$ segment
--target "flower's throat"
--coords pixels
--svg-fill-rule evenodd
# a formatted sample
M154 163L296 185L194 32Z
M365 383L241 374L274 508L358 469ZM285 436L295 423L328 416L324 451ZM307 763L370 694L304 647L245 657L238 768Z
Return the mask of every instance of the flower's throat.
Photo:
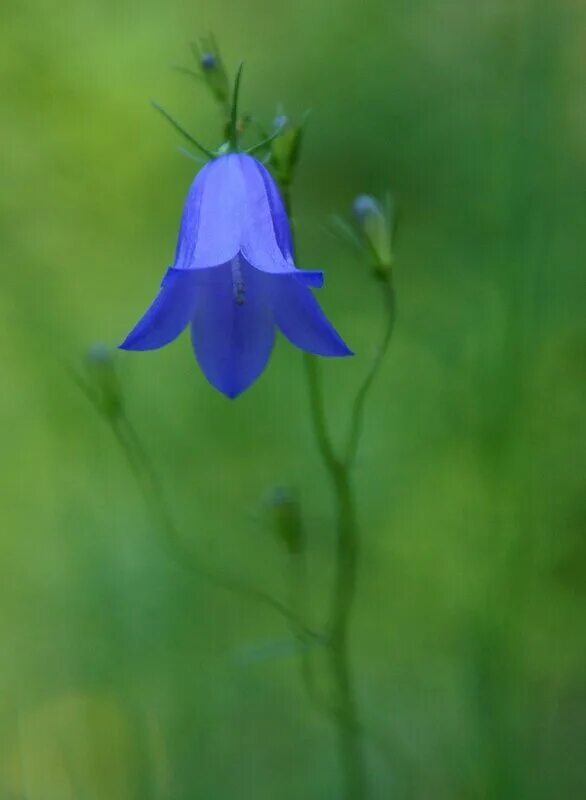
M246 295L246 286L243 277L241 265L238 259L234 259L231 263L232 284L233 290L233 296L237 305L242 305L245 303Z

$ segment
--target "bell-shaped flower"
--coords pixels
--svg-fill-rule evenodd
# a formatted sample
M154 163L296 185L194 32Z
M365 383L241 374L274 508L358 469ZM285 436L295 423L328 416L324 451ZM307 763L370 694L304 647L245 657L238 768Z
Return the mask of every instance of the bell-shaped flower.
M307 352L323 356L346 356L352 353L325 316L311 290L324 284L322 272L298 270L294 264L292 239L288 218L276 184L264 166L249 154L232 152L213 159L200 170L189 191L183 214L174 263L167 271L156 299L120 347L127 350L149 350L159 348L171 342L189 325L196 358L209 382L228 397L234 397L251 385L264 369L272 350L277 327L291 343Z

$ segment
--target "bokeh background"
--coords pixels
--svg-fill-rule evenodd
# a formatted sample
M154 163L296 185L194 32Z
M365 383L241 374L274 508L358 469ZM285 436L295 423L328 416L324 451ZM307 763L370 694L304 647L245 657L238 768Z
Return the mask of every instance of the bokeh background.
M164 103L209 145L219 143L217 110L203 88L170 68L189 64L188 40L213 30L230 68L246 61L243 106L269 123L281 101L292 117L312 108L294 198L303 266L327 269L321 301L358 356L323 366L329 421L338 441L382 325L380 298L368 270L325 230L330 213L346 214L356 193L393 191L402 214L395 252L399 319L390 357L371 396L356 476L364 547L351 645L373 798L456 800L586 797L583 745L586 733L585 634L584 382L583 261L586 244L586 7L577 0L384 0L208 1L100 0L4 0L0 8L0 325L2 384L0 395L0 797L9 800L247 798L338 798L339 771L331 725L305 698L292 633L275 610L194 574L172 553L111 429L72 379L72 368L87 375L86 351L97 341L114 346L141 314L171 260L181 207L196 166L177 152L177 136L149 106L150 97ZM116 364L127 412L158 477L183 545L212 568L288 600L296 567L273 531L264 499L274 485L292 486L299 494L307 539L304 605L313 624L323 617L331 572L333 502L312 440L300 354L281 340L263 379L234 403L212 390L197 370L186 336L151 354L118 354Z

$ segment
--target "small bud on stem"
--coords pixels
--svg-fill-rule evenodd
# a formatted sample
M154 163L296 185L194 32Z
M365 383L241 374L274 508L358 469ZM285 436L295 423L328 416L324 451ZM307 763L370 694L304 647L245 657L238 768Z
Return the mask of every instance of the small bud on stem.
M359 232L362 240L369 250L374 262L375 273L380 277L386 277L391 269L393 260L392 247L393 222L392 211L389 199L388 208L383 208L375 198L369 195L358 195L354 201L352 208Z
M296 492L287 487L276 487L271 490L266 499L266 505L271 515L271 521L274 532L277 537L286 547L290 555L300 554L304 548L304 535L300 501Z

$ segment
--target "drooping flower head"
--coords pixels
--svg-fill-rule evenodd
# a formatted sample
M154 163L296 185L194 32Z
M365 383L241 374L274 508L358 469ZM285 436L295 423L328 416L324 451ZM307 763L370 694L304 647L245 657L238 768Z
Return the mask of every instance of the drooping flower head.
M271 353L277 328L296 346L310 353L323 356L346 356L352 353L324 315L311 290L324 284L322 272L298 270L294 264L291 229L278 188L267 169L250 154L230 151L213 159L200 170L189 191L184 208L173 266L167 270L157 297L145 314L121 345L124 350L147 350L159 348L171 342L189 325L196 359L209 382L228 397L235 397L251 385L264 369Z

